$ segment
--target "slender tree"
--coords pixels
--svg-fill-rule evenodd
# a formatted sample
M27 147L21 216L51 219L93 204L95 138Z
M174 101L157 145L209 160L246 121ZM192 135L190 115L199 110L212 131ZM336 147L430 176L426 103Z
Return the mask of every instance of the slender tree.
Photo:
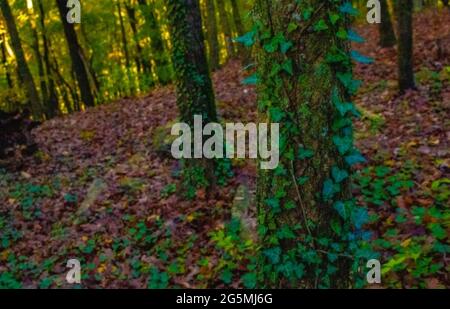
M119 21L121 32L121 36L123 49L125 54L125 61L127 69L127 70L130 69L131 65L128 47L128 45L126 33L125 26L122 14L122 10L121 3L119 2L117 2L117 6L118 10Z
M209 48L209 52L210 68L214 71L219 68L220 64L220 53L219 46L217 25L216 16L216 9L214 0L206 0L206 27L207 39Z
M152 57L154 61L156 66L155 70L159 81L162 84L166 84L171 81L172 76L172 72L169 57L168 59L167 55L159 24L155 14L155 9L153 1L151 5L147 4L146 0L138 0L139 5L142 13L146 21L147 30L148 30L151 42Z
M151 74L151 65L149 60L146 56L144 58L143 49L139 41L139 37L137 28L136 9L131 5L127 3L126 9L130 24L133 34L133 38L135 43L136 49L136 56L135 61L139 71L147 74Z
M58 98L54 77L51 70L50 57L50 43L47 37L47 29L45 23L45 11L43 5L42 0L37 0L37 4L39 15L39 24L41 29L43 46L43 58L45 69L45 78L47 82L45 86L48 86L47 111L46 113L48 118L51 118L55 116L59 113Z
M217 2L217 6L219 14L219 19L221 27L222 27L225 38L225 46L227 51L228 57L229 58L233 57L234 55L234 49L233 40L232 42L233 37L231 27L229 22L228 15L225 4L225 0L218 0Z
M1 48L2 62L5 72L7 83L9 88L12 89L13 87L13 85L11 75L9 71L9 67L6 49L6 35L7 34L3 33L1 35Z
M382 0L380 1L381 9L381 22L379 25L380 41L379 43L381 47L391 47L395 45L396 43L396 39L392 23L391 16L389 9L387 0Z
M238 37L244 35L245 31L245 29L242 21L241 14L237 0L231 0L233 19L234 19L234 23ZM249 57L249 53L247 49L241 44L239 44L239 53L243 60L247 61Z
M188 124L193 128L194 122L194 117L198 115L203 117L203 124L217 121L214 93L210 76L205 52L204 39L200 9L198 0L166 0L170 31L173 44L172 58L175 74L175 79L177 90L177 103L181 121ZM192 196L192 192L200 187L204 187L213 184L214 178L214 161L202 159L193 159L185 161L186 165L184 169L184 180L188 195Z
M398 27L398 60L399 90L403 92L408 89L415 88L413 65L413 31L412 27L413 19L412 21L413 0L398 0L396 3L396 11Z
M81 93L81 97L84 104L88 106L94 106L95 102L93 94L87 69L85 65L85 61L83 59L83 52L81 47L78 41L77 35L75 31L74 24L69 23L67 19L67 15L70 9L66 6L67 2L64 0L56 0L60 16L69 50L70 55L72 62L72 66L75 73L79 88Z
M24 52L14 18L12 14L11 9L9 5L8 0L2 0L0 3L0 7L4 17L9 35L10 35L12 48L16 57L18 68L18 72L20 78L24 84L25 89L28 99L30 102L30 107L32 111L34 117L39 118L42 116L41 106L38 93L36 89L35 83L26 61Z
M354 229L361 229L362 220L353 224L348 218L352 214L364 217L365 212L352 203L349 173L353 164L364 160L353 145L352 115L356 113L355 106L350 102L351 96L356 91L357 83L353 78L348 40L339 35L339 30L348 28L350 17L342 8L346 1L288 0L258 0L254 9L256 32L257 77L258 105L261 122L280 123L279 164L275 170L260 170L257 185L257 202L260 238L262 249L259 265L260 281L264 287L315 288L337 287L348 288L352 284L351 267L358 259L351 251L359 246L348 238Z

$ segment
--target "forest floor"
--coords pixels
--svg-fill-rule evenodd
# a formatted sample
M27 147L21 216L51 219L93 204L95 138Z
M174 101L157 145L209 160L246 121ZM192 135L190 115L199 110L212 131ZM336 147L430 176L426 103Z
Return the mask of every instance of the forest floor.
M138 98L128 98L82 112L48 121L33 132L40 149L33 157L25 159L20 170L15 172L0 171L0 287L68 287L65 279L67 260L77 257L82 263L82 287L124 288L195 287L252 287L255 279L251 272L254 262L255 243L241 240L231 218L232 205L238 188L243 185L251 192L255 189L256 175L255 161L233 161L234 178L207 198L205 192L199 191L194 201L186 201L177 195L179 165L168 154L164 145L165 131L177 117L174 87L158 88L148 95ZM371 222L368 227L373 233L375 249L381 254L383 265L383 287L450 287L449 207L450 167L450 12L425 11L415 18L415 67L418 89L399 96L396 86L396 49L379 49L377 27L364 25L359 32L368 41L357 49L376 60L372 65L357 65L354 72L365 83L355 100L363 116L357 122L357 145L369 160L355 177L355 194L362 205L368 206L371 212ZM228 122L247 122L256 120L256 96L254 88L241 83L247 74L238 61L232 61L213 76L220 117Z

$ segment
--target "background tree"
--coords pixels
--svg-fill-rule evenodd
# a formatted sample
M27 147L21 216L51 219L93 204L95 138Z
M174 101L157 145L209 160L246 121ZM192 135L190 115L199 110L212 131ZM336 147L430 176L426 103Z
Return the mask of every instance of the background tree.
M214 71L219 68L220 64L220 53L219 46L217 25L216 14L216 9L214 0L205 0L206 4L206 30L207 38L209 49L209 53L210 67L212 71Z
M17 60L18 69L19 77L23 81L28 100L30 101L30 107L32 111L34 117L38 118L42 117L41 106L38 93L32 76L25 58L25 54L24 53L19 35L14 18L12 14L11 9L7 0L5 0L0 2L0 7L7 26L8 32L11 38L11 44L15 55Z
M398 0L396 3L396 9L398 32L398 64L399 84L399 88L401 92L415 87L413 67L413 38L412 21L413 0Z
M231 0L232 12L234 23L236 29L237 35L237 37L242 37L245 33L245 28L243 22L242 23L241 11L238 4L237 0ZM247 61L249 57L249 53L247 49L241 44L238 45L239 56L245 61Z
M67 15L70 9L66 7L67 2L64 0L56 0L56 1L60 15L60 18L63 25L64 31L66 38L73 67L81 94L82 102L88 106L94 106L95 102L93 94L90 83L90 80L87 69L85 66L85 62L83 59L83 52L81 47L78 41L77 35L75 31L74 24L69 23L67 20Z
M43 49L43 53L42 55L44 63L45 69L45 73L46 85L48 88L47 107L47 117L51 118L55 116L59 113L58 98L55 80L54 79L54 74L52 73L50 59L50 43L47 36L47 29L45 23L46 16L42 1L43 0L35 0L35 4L37 2L38 15L38 19L40 27L42 40Z
M155 14L155 3L147 4L146 0L138 0L142 13L145 17L147 29L148 30L151 42L152 57L155 62L156 66L156 71L158 79L161 84L166 84L171 81L172 73L170 61L165 49L164 41L163 40L159 23Z
M172 51L172 58L175 74L175 82L177 90L177 103L181 121L189 125L193 129L195 115L202 115L204 124L218 121L217 120L215 101L205 50L200 9L198 0L166 0L168 11L168 17L173 46ZM184 177L188 195L192 196L197 188L211 186L214 180L214 162L210 160L202 159L203 160L193 159L185 161Z
M221 1L217 1L217 6L219 15L219 19L222 30L223 28L223 33L225 41L225 45L227 52L228 59L233 57L235 53L234 51L233 36L228 16L228 13L226 9L226 1L224 0L219 0Z
M395 45L396 43L396 39L392 23L391 16L389 9L388 2L387 0L382 0L380 1L381 9L381 23L379 24L380 42L380 46L383 47L391 47Z

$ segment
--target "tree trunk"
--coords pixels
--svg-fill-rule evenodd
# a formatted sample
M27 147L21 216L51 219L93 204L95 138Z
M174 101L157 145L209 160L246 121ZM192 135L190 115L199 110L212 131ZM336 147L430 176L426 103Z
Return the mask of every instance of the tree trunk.
M95 105L94 97L92 91L87 70L82 57L83 54L76 35L75 29L73 24L68 23L67 18L67 14L69 10L66 6L66 0L56 0L64 30L72 62L72 66L75 73L79 88L81 93L81 97L84 104L91 107Z
M14 86L13 85L11 75L9 71L9 67L6 50L6 35L3 33L1 36L1 45L2 63L5 71L6 77L6 78L9 89L13 89Z
M389 11L389 8L387 0L382 0L380 1L381 7L381 23L379 24L380 42L380 46L385 48L394 46L396 43L396 39L392 24L391 15Z
M240 13L239 6L237 2L237 0L231 0L232 9L233 13L234 24L235 24L237 35L239 37L245 34L245 30ZM249 57L249 53L247 49L241 44L237 45L239 46L238 50L241 57L245 62L247 61Z
M139 41L138 32L137 27L136 12L135 8L129 5L126 5L126 8L131 27L133 34L133 38L135 42L136 48L137 53L136 60L135 60L138 67L138 70L141 71L146 74L151 74L151 66L147 58L146 60L143 54L143 49Z
M222 27L225 38L225 45L227 52L228 58L232 58L234 55L234 48L232 40L233 37L230 24L228 18L228 16L225 5L225 0L218 0L217 2L217 6L219 14L219 18L221 27Z
M121 34L123 49L125 54L125 58L127 70L129 70L131 65L130 63L130 59L129 55L128 46L126 35L125 27L122 14L122 11L121 6L119 1L117 4L119 19Z
M25 58L24 50L23 50L19 35L14 18L12 14L11 9L7 0L2 0L0 3L0 7L4 17L11 40L11 44L17 61L19 76L23 82L27 96L30 101L30 107L35 118L40 118L42 115L41 107L37 90L32 76Z
M216 15L216 10L214 0L206 0L206 31L208 39L209 52L210 66L211 70L213 71L217 70L220 66L220 52L219 47L217 26Z
M58 98L56 90L56 87L53 75L51 71L50 56L50 49L49 45L50 43L47 37L45 22L45 12L43 7L42 0L37 0L37 5L39 12L39 21L42 33L43 49L43 58L45 66L45 70L48 87L48 93L47 112L47 117L52 118L59 114Z
M162 37L160 28L156 17L154 11L154 4L148 5L145 0L138 0L142 13L146 20L146 24L150 35L152 55L156 65L155 71L157 76L160 83L164 85L170 82L172 78L172 71L169 59L166 54L165 49L164 43Z
M404 92L406 90L415 88L413 65L413 39L412 18L413 0L398 0L396 3L396 11L398 27L398 63L399 85L400 92Z
M187 123L192 128L194 128L194 116L199 115L203 116L203 124L217 121L214 93L210 76L205 52L204 39L200 9L198 0L165 0L168 8L169 26L173 45L172 54L172 58L175 74L175 78L177 90L177 103L181 122ZM214 163L212 160L200 159L191 159L185 161L185 165L183 173L185 187L188 196L193 197L196 189L210 186L214 184Z
M348 42L338 37L338 30L348 28L349 16L344 13L338 13L344 1L288 0L261 0L256 2L255 13L255 23L258 27L257 61L259 121L271 123L280 123L280 162L276 170L259 170L257 186L257 201L260 241L262 248L259 266L261 287L282 288L349 288L351 280L351 245L346 239L351 225L335 210L335 205L351 205L350 170L356 159L363 160L353 145L352 113L356 113L354 105L349 102L356 89L356 82L352 78L352 73ZM299 20L294 16L308 16Z

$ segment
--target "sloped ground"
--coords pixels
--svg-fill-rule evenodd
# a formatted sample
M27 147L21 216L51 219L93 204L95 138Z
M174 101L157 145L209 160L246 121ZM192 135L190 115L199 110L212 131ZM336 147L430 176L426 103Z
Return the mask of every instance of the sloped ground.
M34 132L41 151L25 162L22 172L0 174L0 287L68 287L65 282L66 264L71 257L81 259L83 266L82 287L126 288L191 287L249 286L251 278L244 276L248 264L252 264L254 246L235 237L232 226L227 228L236 187L242 183L254 189L256 172L253 163L235 161L235 175L228 185L220 188L207 201L204 192L198 192L196 200L191 203L177 197L178 165L164 149L153 144L159 129L176 118L175 94L173 87L165 87L140 98L127 99L47 122ZM375 65L357 65L356 72L365 82L356 101L361 108L363 117L357 124L359 145L370 161L356 178L355 192L362 204L370 206L376 249L383 256L384 286L425 287L449 287L449 211L448 195L449 190L450 18L450 13L429 11L416 18L416 62L418 89L401 96L397 95L395 49L378 49L376 26L364 26L360 32L369 41L358 49L377 60ZM246 122L256 119L256 96L253 88L240 84L245 75L238 62L232 62L213 76L220 114L225 121Z

